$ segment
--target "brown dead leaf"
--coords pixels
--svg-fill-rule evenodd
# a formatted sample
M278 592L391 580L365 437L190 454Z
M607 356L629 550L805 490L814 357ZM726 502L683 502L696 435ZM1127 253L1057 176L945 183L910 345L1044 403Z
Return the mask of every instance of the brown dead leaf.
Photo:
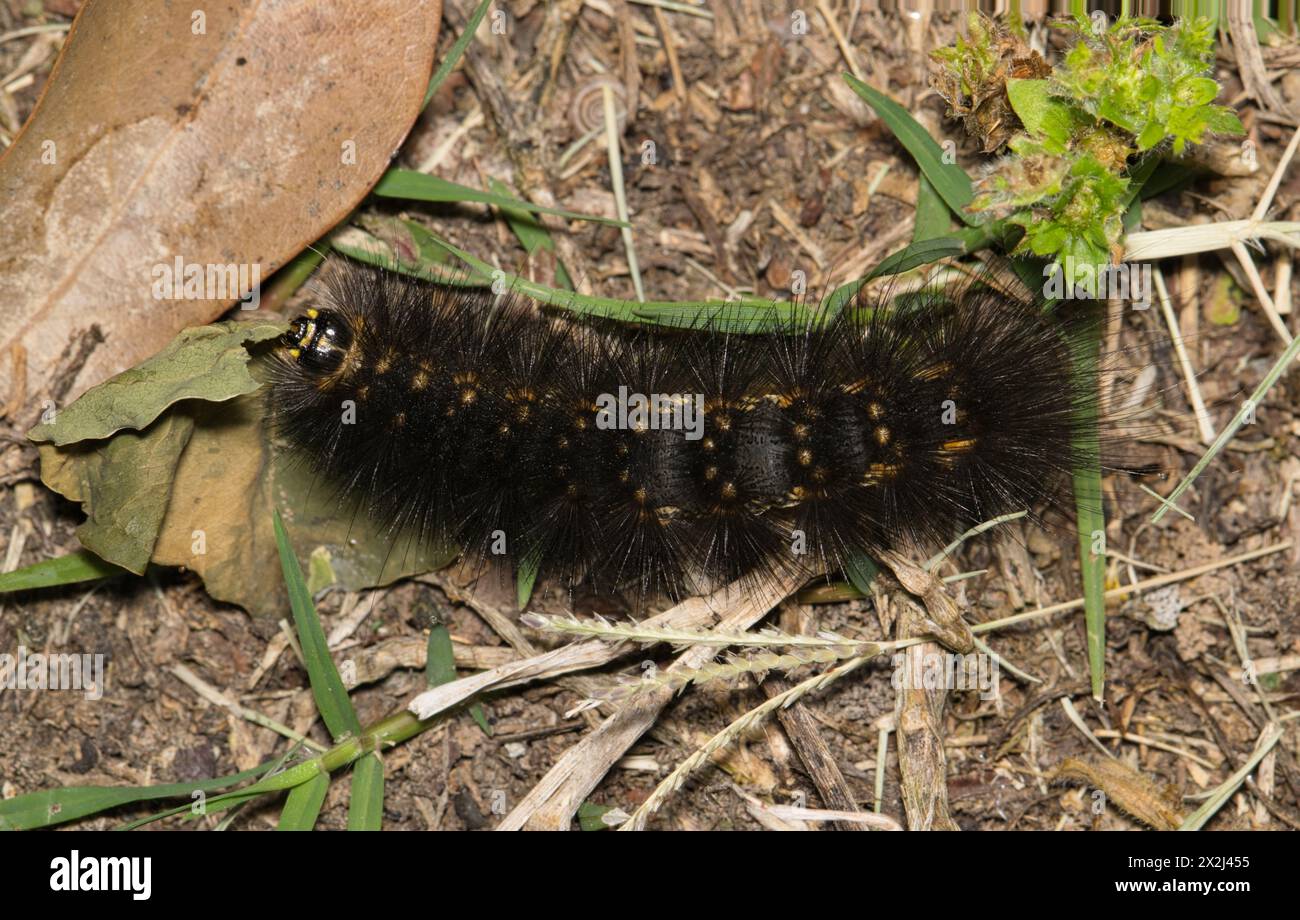
M68 394L69 398L158 351L182 328L211 321L238 299L240 292L216 283L178 299L155 299L155 283L173 266L243 266L247 281L261 281L344 217L380 177L417 115L431 73L442 0L320 0L298 4L272 4L243 0L197 8L145 0L90 0L82 8L35 112L0 162L0 226L5 230L0 269L0 394L12 393L13 343L23 345L34 381L45 380L72 334L96 322L108 340L90 356Z

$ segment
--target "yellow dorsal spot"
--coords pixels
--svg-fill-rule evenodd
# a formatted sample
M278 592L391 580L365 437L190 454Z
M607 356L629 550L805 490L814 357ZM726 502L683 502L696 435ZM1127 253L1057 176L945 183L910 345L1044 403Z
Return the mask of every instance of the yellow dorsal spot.
M813 452L805 447L797 452L797 461L800 465L806 467L811 465L813 461Z
M289 350L289 355L294 359L299 359L301 352L300 348L296 348L296 347Z
M305 312L309 319L313 319L317 318L319 314L318 310L314 308L310 308Z
M863 479L864 484L873 485L894 478L901 472L902 468L900 464L875 463L870 465Z
M728 500L736 498L737 492L737 486L732 482L728 481L723 484L720 491L721 497Z
M873 434L875 440L878 445L882 447L886 446L890 441L892 436L889 428L883 425L875 428Z
M878 402L874 401L868 404L867 410L868 416L873 420L877 421L883 418L885 414L884 406Z

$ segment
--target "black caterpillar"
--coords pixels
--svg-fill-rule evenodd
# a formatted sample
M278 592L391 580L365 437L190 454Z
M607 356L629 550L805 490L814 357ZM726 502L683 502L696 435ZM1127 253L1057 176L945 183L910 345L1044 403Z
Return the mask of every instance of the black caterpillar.
M852 555L910 542L937 545L979 522L1034 506L1059 488L1088 432L1062 315L977 281L952 290L911 295L905 307L858 299L829 321L773 321L756 336L726 332L715 322L682 329L635 327L599 328L548 317L514 295L428 283L373 269L330 267L316 308L295 319L278 350L268 394L276 432L344 498L359 500L366 513L422 540L451 540L478 558L533 565L575 587L579 582L677 596L799 562L822 573L840 570Z

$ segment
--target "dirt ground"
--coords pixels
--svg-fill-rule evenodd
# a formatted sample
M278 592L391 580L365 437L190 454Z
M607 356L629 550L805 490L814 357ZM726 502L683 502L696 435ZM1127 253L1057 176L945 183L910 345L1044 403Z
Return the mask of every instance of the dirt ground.
M515 0L506 36L483 33L408 138L397 161L476 188L539 166L559 207L614 216L610 171L602 139L573 148L599 119L602 82L638 101L623 134L623 170L646 295L658 299L789 295L793 271L803 270L814 293L855 277L910 240L918 174L904 151L839 77L850 63L816 7L829 9L865 78L900 101L971 164L978 158L925 80L927 52L953 40L958 16L899 17L843 1L809 5L810 30L799 34L783 4L760 0L711 5L713 19L615 0L557 3L574 24L562 56L534 48L547 5ZM1071 707L1109 753L1171 794L1185 813L1247 760L1270 714L1295 713L1300 684L1300 576L1294 547L1109 605L1106 703L1090 698L1083 615L1076 611L985 635L992 648L1033 681L1003 671L998 699L952 693L945 718L949 799L962 829L1142 828L1118 807L1095 810L1090 787L1050 778L1062 761L1098 753L1071 716ZM161 570L148 576L0 598L0 650L87 651L107 655L109 692L97 703L72 694L0 691L0 784L4 797L64 785L154 783L203 779L251 767L286 750L285 739L203 699L181 673L326 744L299 661L279 624L212 601L193 574ZM1300 476L1300 403L1291 373L1181 503L1192 515L1145 524L1155 502L1127 479L1111 478L1117 496L1108 509L1111 588L1300 538L1291 492ZM571 682L548 681L484 698L488 736L466 708L386 755L385 829L488 829L525 796L592 723L570 712L583 698ZM464 652L502 661L510 645L480 612L486 606L518 619L508 586L480 584L475 609L428 579L355 595L331 591L318 603L326 632L346 621L354 630L340 645L374 679L353 695L363 723L398 709L425 686L416 651L431 622L444 622ZM1222 427L1280 353L1280 342L1245 285L1215 253L1164 264L1213 423ZM768 720L701 769L652 821L653 828L760 828L780 825L753 802L825 807L788 725ZM1047 508L1045 528L1012 526L966 545L943 574L988 570L951 588L972 624L1081 596L1071 511ZM1194 419L1163 318L1153 310L1115 313L1109 329L1113 368L1107 383L1120 402L1138 387L1161 405L1137 419L1143 457L1164 472L1143 481L1164 495L1201 455ZM767 695L748 676L736 685L695 687L677 697L588 797L631 812L670 769ZM858 807L874 808L879 727L895 710L886 657L793 707L829 749ZM0 485L0 557L7 571L72 551L78 510L44 491L23 432L0 426L0 451L24 456ZM1146 209L1148 224L1246 217L1294 129L1284 118L1259 116L1228 56L1218 74L1258 147L1258 174L1205 180ZM1210 829L1300 827L1300 738L1292 720L1281 743L1210 825ZM500 266L548 280L555 267L527 257L507 228L484 208L367 206L368 211L409 215ZM618 230L579 222L560 249L574 276L605 297L635 296ZM768 620L798 630L881 637L881 619L870 601L785 605ZM0 43L0 74L12 72L37 40L51 45L29 83L0 96L0 124L6 144L36 102L61 34ZM0 33L69 18L77 2L0 2ZM1282 98L1300 109L1295 45L1264 48ZM888 747L881 812L903 822L896 745ZM341 829L347 822L346 783L333 783L318 826ZM1300 168L1284 176L1272 213L1295 220ZM274 827L278 806L241 811L234 827ZM105 829L155 809L123 808L79 825ZM449 49L469 4L451 0L441 46ZM542 586L532 608L565 612L562 592ZM1243 654L1274 669L1255 685L1243 680ZM610 602L579 599L579 613L626 614ZM1271 286L1277 251L1255 255ZM636 667L636 655L598 673Z

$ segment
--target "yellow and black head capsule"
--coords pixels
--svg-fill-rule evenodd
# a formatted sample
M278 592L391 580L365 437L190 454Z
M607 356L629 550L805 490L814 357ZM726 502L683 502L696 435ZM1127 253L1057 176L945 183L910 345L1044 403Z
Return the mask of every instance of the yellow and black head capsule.
M334 312L309 309L306 313L294 319L282 339L282 344L287 347L289 356L307 369L323 372L333 371L340 366L352 341L351 333L341 316Z

